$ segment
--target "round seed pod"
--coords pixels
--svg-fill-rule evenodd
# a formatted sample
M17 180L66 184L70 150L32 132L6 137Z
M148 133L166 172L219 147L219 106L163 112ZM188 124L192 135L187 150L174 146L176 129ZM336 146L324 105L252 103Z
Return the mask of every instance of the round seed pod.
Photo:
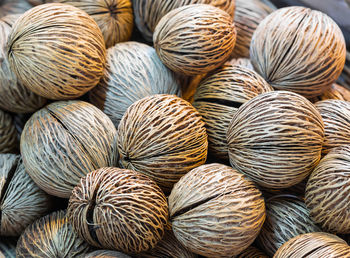
M325 138L322 151L322 154L327 154L331 149L342 145L346 145L350 144L350 102L346 101L338 100L323 100L325 101L320 101L315 104L322 117L324 123L325 129Z
M17 243L16 252L16 257L43 257L47 258L54 257L75 257L86 254L90 251L90 247L84 240L80 239L73 229L71 224L66 216L66 212L61 210L54 212L39 219L29 226L26 229L20 237Z
M270 256L268 256L256 247L250 246L237 256L235 257L238 258L267 258Z
M119 163L121 167L138 171L148 176L155 181L166 192L170 192L174 183L175 183L190 170L205 163L207 154L207 149L208 145L205 125L197 111L186 101L173 95L159 94L143 98L136 102L128 108L121 121L118 128L117 144L119 155Z
M16 152L18 146L17 137L17 132L12 118L9 114L5 112L0 109L0 153Z
M195 75L208 72L222 65L229 57L234 47L236 39L236 30L230 15L219 8L204 4L194 4L185 6L172 10L160 20L155 29L153 37L154 46L158 55L164 64L173 71L187 75Z
M251 59L245 58L231 58L233 59L229 59L225 64L229 64L233 66L236 65L243 66L252 70L254 70L254 69L250 60Z
M237 38L235 46L231 55L233 57L249 57L249 51L251 39L255 30L259 24L264 18L275 10L261 1L262 0L236 0L236 5L234 18L234 22L236 27L237 33Z
M5 0L0 3L0 18L8 15L17 14L22 14L26 11L30 9L32 6L25 0Z
M293 92L281 91L277 91L261 94L242 105L233 116L227 131L227 140L229 151L229 156L231 165L250 177L257 183L264 187L277 189L290 187L300 182L310 174L313 169L318 163L321 157L321 153L324 136L324 127L321 116L313 104L305 98Z
M79 182L80 178L84 176L88 173L102 167L116 165L116 130L110 119L101 111L91 104L81 101L59 101L51 104L36 112L27 122L21 136L21 152L26 169L37 185L50 194L58 197L69 198L72 190Z
M321 95L317 97L311 99L310 101L314 102L331 99L335 99L347 101L350 101L350 90L336 83L335 82L332 86Z
M347 205L350 203L350 195L348 194L350 190L350 146L346 145L334 149L325 156L311 174L306 187L305 202L310 212L310 217L317 223L321 225L324 230L330 232L347 234L350 233L350 212Z
M201 82L197 88L194 98L193 106L198 110L206 124L209 146L208 144L209 152L213 155L224 160L228 160L228 147L226 141L226 132L233 115L243 103L262 93L273 91L273 89L262 77L252 70L245 67L240 66L224 65L208 76Z
M50 208L50 197L36 185L26 172L19 155L11 154L0 154L0 203L1 201L0 210L0 236L19 236L27 226L48 212Z
M225 11L233 18L235 6L235 0L179 0L175 1L171 0L133 0L133 5L135 20L136 25L142 34L144 38L148 41L152 41L153 33L158 23L164 15L177 8L188 5L195 4L209 4Z
M306 257L310 258L329 257L341 258L350 256L350 248L345 241L335 235L323 232L316 232L312 233L302 234L291 239L280 247L273 257L276 258L295 258Z
M159 59L154 49L148 45L136 42L127 42L118 44L107 51L107 67L99 84L90 93L90 101L102 110L109 116L117 128L122 117L129 106L140 99L155 94L171 94L180 95L180 87L173 72L168 69Z
M16 245L17 239L15 238L7 237L3 237L1 238L0 239L0 257L11 258L16 258Z
M180 179L174 186L168 199L170 219L175 237L185 246L193 252L208 257L230 257L237 255L250 246L259 233L265 219L265 203L260 191L256 187L253 182L245 178L243 174L228 166L216 163L199 166L192 170Z
M321 232L322 230L313 222L309 216L309 211L303 201L296 198L279 198L275 196L266 201L266 220L257 239L257 243L271 258L279 248L281 246L290 239L301 234L316 232Z
M115 168L102 168L86 175L74 189L70 198L68 208L68 216L76 232L92 246L120 251L127 253L137 253L148 250L154 247L163 236L165 226L168 220L168 207L165 195L156 184L146 176L140 173L130 170Z
M329 17L323 13L303 7L299 7L294 6L280 9L267 16L258 26L253 35L250 48L250 57L255 70L265 78L274 88L282 90L290 90L310 98L320 95L332 85L341 73L344 66L346 53L345 41L341 31L337 24Z
M70 99L79 97L94 87L99 81L103 74L106 60L106 56L105 44L100 29L94 20L85 12L77 8L70 5L55 3L40 5L29 10L16 21L9 36L7 44L7 53L10 66L16 75L18 79L23 85L37 94L50 99Z
M84 258L131 258L131 257L127 255L120 252L109 250L98 250L87 254L87 255L84 256Z

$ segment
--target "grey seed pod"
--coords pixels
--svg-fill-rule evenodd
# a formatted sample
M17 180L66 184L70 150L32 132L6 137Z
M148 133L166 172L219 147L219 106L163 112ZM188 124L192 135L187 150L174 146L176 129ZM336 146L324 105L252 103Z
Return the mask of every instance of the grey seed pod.
M9 114L5 112L0 109L0 153L3 153L16 152L18 147L17 134L17 132L12 118Z

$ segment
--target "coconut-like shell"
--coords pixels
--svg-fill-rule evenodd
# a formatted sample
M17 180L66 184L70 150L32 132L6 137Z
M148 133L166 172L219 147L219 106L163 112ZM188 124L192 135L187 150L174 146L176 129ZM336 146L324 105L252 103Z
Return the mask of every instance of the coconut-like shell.
M175 237L185 246L193 252L208 257L230 257L237 255L250 246L259 233L265 219L265 204L261 193L254 184L243 175L231 167L216 163L199 166L192 170L180 179L174 186L168 199L169 207L170 220Z
M231 55L233 57L244 57L248 58L249 56L250 43L254 32L259 24L264 18L275 10L261 1L262 0L236 0L236 5L234 19L235 24L237 32L237 38L235 46Z
M19 236L24 230L30 224L47 213L51 207L50 202L51 200L47 194L38 187L26 172L22 161L19 155L11 154L0 154L0 202L1 200L0 209L0 236Z
M225 11L233 18L234 14L235 4L235 0L175 0L133 0L133 5L135 20L136 25L146 40L151 42L153 37L153 33L157 25L163 16L164 16L169 12L177 8L188 5L195 4L209 4Z
M22 258L33 257L43 257L47 258L58 257L75 257L82 256L90 251L90 247L84 240L80 239L73 229L71 224L66 216L66 212L61 210L54 212L39 219L29 226L26 229L20 237L17 243L16 252L16 257Z
M96 250L98 251L94 251L84 256L84 258L131 258L130 256L120 252L109 250Z
M259 25L253 35L250 50L250 57L255 70L260 74L276 89L293 91L309 98L320 95L332 85L341 73L345 63L346 49L344 37L338 25L329 17L323 13L303 7L299 7L294 6L280 9L267 16Z
M52 195L65 198L69 198L71 191L79 182L80 178L84 176L88 173L102 167L116 165L116 130L113 124L107 115L91 104L81 101L59 101L51 104L36 112L27 122L21 136L21 152L27 172L40 187L47 192Z
M345 241L335 235L323 232L316 232L312 233L302 234L291 239L280 247L273 257L276 258L297 258L304 257L311 258L330 257L339 258L350 257L350 248Z
M230 15L219 8L204 4L195 4L181 7L173 10L168 13L160 20L155 29L153 37L154 46L158 55L164 64L173 71L187 75L195 75L208 72L222 65L229 57L234 47L236 39L236 31L235 26Z
M86 175L74 189L70 198L68 208L68 216L76 232L91 245L101 248L117 250L126 253L137 253L148 250L154 247L163 236L165 227L168 220L168 207L166 197L156 183L143 174L130 170L115 168L102 168Z
M119 155L119 163L121 167L138 171L148 176L155 181L166 192L170 192L174 183L175 183L190 170L205 163L207 154L207 149L208 145L205 125L201 118L200 114L186 101L173 95L159 94L144 98L136 102L128 108L121 121L118 128L117 144Z
M271 258L279 248L281 246L290 239L301 234L316 232L321 232L322 230L313 222L309 216L309 211L303 201L296 198L283 198L273 197L266 201L266 220L257 239L257 243Z
M105 67L106 57L105 45L101 31L95 21L85 12L71 5L55 3L50 3L37 6L29 10L16 21L9 36L7 44L7 49L8 59L11 67L20 82L26 87L39 95L51 99L70 99L79 97L94 87L99 81L102 76Z
M147 96L158 94L171 94L180 95L180 87L173 72L171 71L161 62L154 49L148 45L136 42L127 42L118 44L107 51L107 66L103 77L98 86L93 89L90 94L90 98L91 102L105 112L109 116L117 128L122 117L129 106L135 102Z
M8 15L17 14L22 14L26 11L30 9L32 6L25 0L5 0L0 3L0 18L4 17Z
M17 132L12 118L9 114L5 112L0 109L0 153L16 152L18 145L17 136Z
M245 58L231 58L233 59L229 59L225 64L229 64L235 66L233 65L238 65L243 66L252 70L254 70L253 66L250 60L251 59Z
M7 237L0 237L0 257L9 258L16 258L16 248L17 238Z
M330 232L347 234L350 233L350 210L348 209L350 201L350 146L346 145L334 149L325 156L311 174L306 187L305 202L310 211L310 217L326 231Z
M250 246L237 256L235 257L238 258L267 258L270 256L268 256L263 252L257 248L252 246Z
M209 145L208 145L210 153L223 160L228 160L228 147L226 141L226 132L232 118L235 113L241 105L256 96L262 93L273 91L273 88L258 74L252 70L241 66L224 65L208 76L203 80L197 88L194 98L193 106L198 110L206 124Z
M335 99L339 100L350 101L350 90L336 83L335 82L332 86L321 95L317 97L310 99L310 101L314 102L331 99Z

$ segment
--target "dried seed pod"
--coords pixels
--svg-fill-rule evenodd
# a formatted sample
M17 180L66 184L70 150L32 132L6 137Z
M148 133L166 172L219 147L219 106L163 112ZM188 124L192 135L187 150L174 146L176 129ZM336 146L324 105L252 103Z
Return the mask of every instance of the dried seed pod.
M346 101L338 100L323 100L325 101L320 101L315 104L322 117L324 123L325 129L325 138L322 151L323 155L327 154L331 149L343 145L350 145L350 102Z
M300 182L310 174L313 169L318 163L321 157L321 153L324 136L324 127L321 116L313 104L303 97L295 93L284 91L277 91L261 94L242 105L234 115L227 130L227 141L229 149L229 156L231 165L247 175L260 185L264 187L277 189L282 188L287 188Z
M331 99L335 99L347 101L350 101L350 90L336 83L335 82L332 86L321 95L317 97L311 99L310 101L314 102Z
M312 233L302 234L291 239L280 247L273 257L276 258L297 258L304 257L313 258L328 257L341 258L350 256L350 248L345 241L335 235L323 232L316 232Z
M158 55L164 64L172 70L176 72L188 75L195 75L208 72L222 65L229 57L234 47L236 39L236 30L230 15L219 8L204 4L194 4L185 6L172 10L160 20L155 29L153 37L154 45Z
M22 14L26 11L30 9L32 6L25 0L5 0L0 3L0 18L4 17L8 15L17 14Z
M255 30L259 24L264 18L275 10L261 1L262 0L236 0L236 5L234 19L235 24L237 32L237 38L235 46L231 55L233 57L249 57L249 51L251 39Z
M108 250L98 250L87 254L87 255L84 256L84 258L131 258L131 257L127 255L120 252Z
M207 136L204 123L199 114L187 101L173 95L160 94L142 98L130 106L124 115L119 125L118 130L117 142L119 154L119 166L138 171L148 176L155 181L166 192L170 192L174 183L175 183L184 175L193 168L205 163L207 154Z
M165 195L157 185L146 176L140 173L130 170L115 168L102 168L86 175L74 189L70 198L68 208L68 216L76 232L91 245L102 248L117 250L126 253L137 253L148 250L154 247L163 236L165 227L168 219L168 207Z
M235 257L238 258L267 258L270 256L268 256L256 247L250 246L237 256Z
M209 149L210 153L219 158L224 160L228 160L228 147L226 141L226 132L232 118L232 117L241 105L256 96L262 93L273 91L273 89L262 77L252 70L241 66L224 65L208 76L203 80L197 88L194 98L193 106L196 108L203 118L204 123L205 122L208 135Z
M330 232L347 234L350 233L350 211L347 206L350 202L350 195L348 194L350 191L350 146L346 145L334 149L325 156L311 174L306 187L305 202L310 211L310 217L317 223L321 225L324 230Z
M339 27L330 17L323 13L303 7L299 7L293 6L280 9L267 16L259 25L253 35L250 50L250 57L255 70L260 74L276 89L293 91L309 98L320 95L335 82L344 67L346 52L345 40Z
M309 211L303 201L296 198L279 198L275 196L266 201L266 220L257 239L257 243L271 258L279 248L281 246L290 239L301 234L316 232L321 232L322 230L313 222L309 216Z
M170 219L175 237L185 246L195 253L209 257L231 257L240 253L252 243L259 233L265 219L265 203L260 191L256 187L253 182L244 177L245 176L232 168L221 164L214 163L200 166L192 170L180 179L174 186L168 199Z
M16 252L16 257L43 257L47 258L56 257L74 257L81 256L89 252L90 248L86 242L79 238L77 234L74 231L71 224L66 216L66 212L61 210L54 212L39 219L29 226L26 229L20 237L17 243Z
M7 237L1 237L0 240L0 257L9 258L16 258L16 246L17 238Z
M5 112L0 109L0 153L16 152L18 146L17 137L17 132L12 118L9 114Z
M55 3L40 5L31 9L19 18L15 23L9 36L7 44L7 49L8 59L11 67L20 82L26 87L39 95L51 99L71 99L81 96L95 86L103 75L103 71L105 67L106 55L105 45L101 31L95 21L85 12L77 8L70 5Z
M27 172L40 187L47 192L52 195L65 198L69 198L71 191L78 183L80 179L88 173L102 167L116 165L116 130L112 122L104 113L94 106L88 103L81 101L59 101L51 104L36 112L27 122L21 136L21 152Z
M243 66L252 70L254 70L254 69L250 60L251 59L245 58L231 58L233 59L229 59L225 64L229 64L235 66L233 65L238 65Z
M117 128L122 117L129 106L138 100L150 95L159 94L173 94L180 95L180 87L176 80L175 75L161 62L153 48L145 44L134 42L120 43L107 51L107 66L103 77L98 86L93 89L90 94L90 98L91 102L105 112L109 116Z

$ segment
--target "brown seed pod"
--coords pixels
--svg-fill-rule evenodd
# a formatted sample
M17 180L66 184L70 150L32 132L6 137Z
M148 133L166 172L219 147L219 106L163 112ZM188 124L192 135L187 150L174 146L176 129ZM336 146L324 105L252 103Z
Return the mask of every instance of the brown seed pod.
M254 70L254 69L250 60L251 59L245 58L231 58L233 59L229 59L225 64L229 64L234 66L235 65L243 66L252 70Z
M153 37L154 46L158 55L164 64L173 71L187 75L195 75L208 72L220 66L227 60L231 53L235 44L236 38L236 30L230 15L219 8L204 4L194 4L185 6L172 10L160 20L155 29Z
M8 237L1 237L0 240L0 257L9 258L16 258L16 244L17 240L16 238Z
M257 243L271 258L277 250L281 246L290 239L301 234L315 232L321 232L322 230L313 222L309 216L309 211L303 201L296 198L279 198L275 196L266 201L266 220L257 239Z
M0 3L0 18L4 17L8 15L17 14L22 14L26 11L30 9L32 6L25 0L6 0L1 2Z
M27 122L21 136L21 152L27 172L40 187L47 192L52 195L65 198L69 198L71 191L79 182L80 178L84 176L88 173L102 167L116 165L116 130L110 119L101 111L91 104L81 101L59 101L51 104L36 112Z
M148 41L152 41L154 31L156 26L163 16L164 16L169 12L175 9L186 5L197 4L209 4L213 6L217 7L225 11L232 17L234 16L235 0L175 0L177 1L169 0L133 0L133 5L135 20L136 25L142 34L144 38Z
M29 10L16 21L9 36L7 44L7 49L8 59L11 67L20 82L26 87L39 95L51 99L70 99L78 97L82 95L94 87L99 81L102 75L105 67L106 56L105 44L100 29L94 20L85 12L77 8L70 5L55 3L40 5Z
M347 101L350 101L350 90L336 83L335 82L332 86L321 95L317 97L310 99L310 101L314 102L331 99L335 99Z
M89 252L90 248L88 244L78 237L78 236L74 231L71 224L66 216L66 212L62 210L54 212L39 219L29 226L26 229L20 237L17 243L16 252L16 257L22 258L29 257L75 257L82 256Z
M237 38L235 46L231 55L233 57L249 57L249 51L251 39L255 30L259 24L264 18L275 10L261 1L262 0L236 0L236 5L234 19L235 24L237 32Z
M338 100L323 100L325 101L320 101L315 104L322 117L324 123L325 129L325 138L322 151L323 155L327 154L331 149L342 145L346 145L350 144L350 102L346 101Z
M193 168L205 163L207 154L207 136L204 123L199 114L187 101L173 95L160 94L142 98L130 106L124 115L119 125L118 130L117 142L119 155L119 163L121 167L130 169L141 172L157 182L158 185L166 192L170 192L174 183L175 183L184 175Z
M344 67L346 52L345 40L339 27L330 17L323 13L303 7L299 7L294 6L280 9L267 16L259 25L253 35L250 50L250 57L255 70L265 78L274 88L282 90L290 90L310 98L320 95L335 82Z
M185 246L195 253L209 257L230 257L237 255L250 246L259 233L265 219L265 203L260 191L256 187L253 182L245 178L245 176L231 167L216 163L199 166L192 170L180 179L174 186L168 199L170 219L175 237Z
M276 91L261 94L242 105L234 115L227 130L227 141L229 149L229 156L231 165L250 177L257 183L263 187L279 189L280 188L287 188L300 182L310 174L313 169L318 163L321 157L321 153L324 136L324 127L321 116L313 104L305 98L293 92L281 91Z
M168 207L165 195L157 185L146 176L140 173L130 170L115 168L102 168L86 175L74 189L70 198L68 208L68 216L76 232L86 241L93 246L120 251L127 253L137 253L148 250L154 247L163 236L165 227L168 219Z
M330 232L347 234L350 233L350 211L348 208L350 201L350 146L346 145L334 149L327 154L321 161L311 174L306 187L305 202L310 211L310 217L317 223L321 225L324 230Z
M155 94L173 94L180 95L180 87L176 80L174 73L167 68L159 59L154 49L148 45L136 42L127 42L118 44L107 51L107 66L103 77L98 86L93 89L90 94L90 98L91 102L105 112L109 117L117 128L122 117L129 106L140 99Z
M270 256L268 256L256 247L250 246L237 256L235 257L238 258L267 258Z
M316 232L312 233L302 234L291 239L280 247L273 257L276 258L297 258L304 257L311 258L330 257L339 258L350 257L350 248L345 241L335 235L323 232Z
M16 152L17 150L18 145L17 136L17 132L12 118L9 114L5 112L0 109L0 153Z
M209 149L210 153L219 158L224 160L228 160L228 147L226 141L226 132L233 115L243 103L262 93L273 91L273 89L262 77L252 70L241 66L224 65L205 78L198 86L194 98L193 105L201 115L206 125L208 135Z
M109 250L96 250L98 251L94 251L85 255L84 258L131 258L131 257L127 255L120 252Z

